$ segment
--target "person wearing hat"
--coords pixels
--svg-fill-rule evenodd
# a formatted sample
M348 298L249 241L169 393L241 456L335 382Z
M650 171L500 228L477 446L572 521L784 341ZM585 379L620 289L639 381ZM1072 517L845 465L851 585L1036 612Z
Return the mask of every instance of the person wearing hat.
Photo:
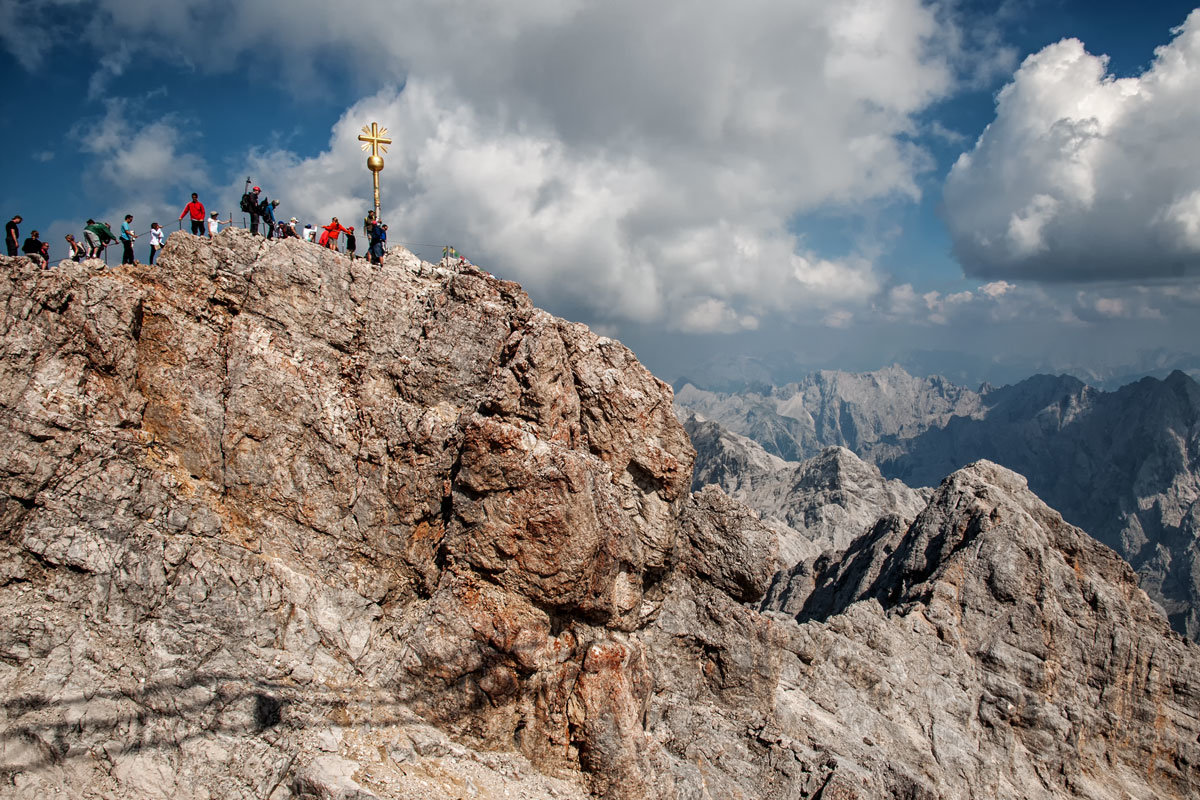
M208 237L215 237L219 232L221 224L230 224L232 221L232 216L230 219L223 221L219 220L219 213L215 211L212 211L207 222L208 228Z
M154 266L157 252L163 248L165 241L165 231L157 222L151 223L150 236L150 245L149 264Z
M355 259L356 249L356 238L354 234L354 227L351 226L345 229L346 247L346 252L350 257L352 261Z
M280 238L299 238L299 234L296 230L297 218L292 217L289 222L280 224Z

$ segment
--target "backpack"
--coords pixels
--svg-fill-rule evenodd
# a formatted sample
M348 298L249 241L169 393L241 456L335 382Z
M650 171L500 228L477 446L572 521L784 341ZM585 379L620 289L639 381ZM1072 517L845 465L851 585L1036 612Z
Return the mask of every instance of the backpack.
M257 211L257 204L252 193L248 192L242 196L240 203L240 208L243 212L254 213Z

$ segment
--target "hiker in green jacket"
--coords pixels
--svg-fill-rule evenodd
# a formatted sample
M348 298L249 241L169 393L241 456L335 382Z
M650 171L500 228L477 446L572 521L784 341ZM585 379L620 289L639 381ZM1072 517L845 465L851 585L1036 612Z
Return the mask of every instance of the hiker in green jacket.
M109 243L116 239L108 223L99 223L89 220L89 224L85 227L85 231L90 233L94 236L97 243L93 251L89 253L89 257L100 257ZM92 237L88 237L90 242Z

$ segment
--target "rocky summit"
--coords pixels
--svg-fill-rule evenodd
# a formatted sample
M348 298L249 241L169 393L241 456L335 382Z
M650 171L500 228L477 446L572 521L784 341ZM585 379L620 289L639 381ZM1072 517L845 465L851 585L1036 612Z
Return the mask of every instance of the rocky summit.
M519 287L476 270L429 265L397 249L380 269L294 239L270 243L233 229L211 240L174 234L154 267L64 263L45 272L24 259L0 259L0 436L0 694L0 796L18 798L587 798L1185 798L1200 792L1200 652L1171 631L1123 561L1043 505L1018 475L984 461L957 471L926 497L912 521L884 510L842 549L790 564L779 531L714 486L691 493L693 450L663 385L620 344L536 309ZM858 474L839 456L808 483Z

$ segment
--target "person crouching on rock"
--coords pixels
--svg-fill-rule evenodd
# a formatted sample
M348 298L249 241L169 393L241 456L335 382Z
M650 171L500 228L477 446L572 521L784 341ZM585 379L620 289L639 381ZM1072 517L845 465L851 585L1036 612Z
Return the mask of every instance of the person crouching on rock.
M103 223L99 223L89 219L85 232L89 244L95 242L94 249L89 252L89 257L99 257L103 255L108 243L115 240L111 228L107 222ZM90 232L91 236L87 236Z
M96 224L93 219L88 219L84 231L84 238L87 249L87 258L92 258L96 256L100 248L99 235L92 229Z
M23 244L21 250L23 254L36 264L40 266L45 267L47 263L43 255L43 243L40 239L38 230L34 230Z

